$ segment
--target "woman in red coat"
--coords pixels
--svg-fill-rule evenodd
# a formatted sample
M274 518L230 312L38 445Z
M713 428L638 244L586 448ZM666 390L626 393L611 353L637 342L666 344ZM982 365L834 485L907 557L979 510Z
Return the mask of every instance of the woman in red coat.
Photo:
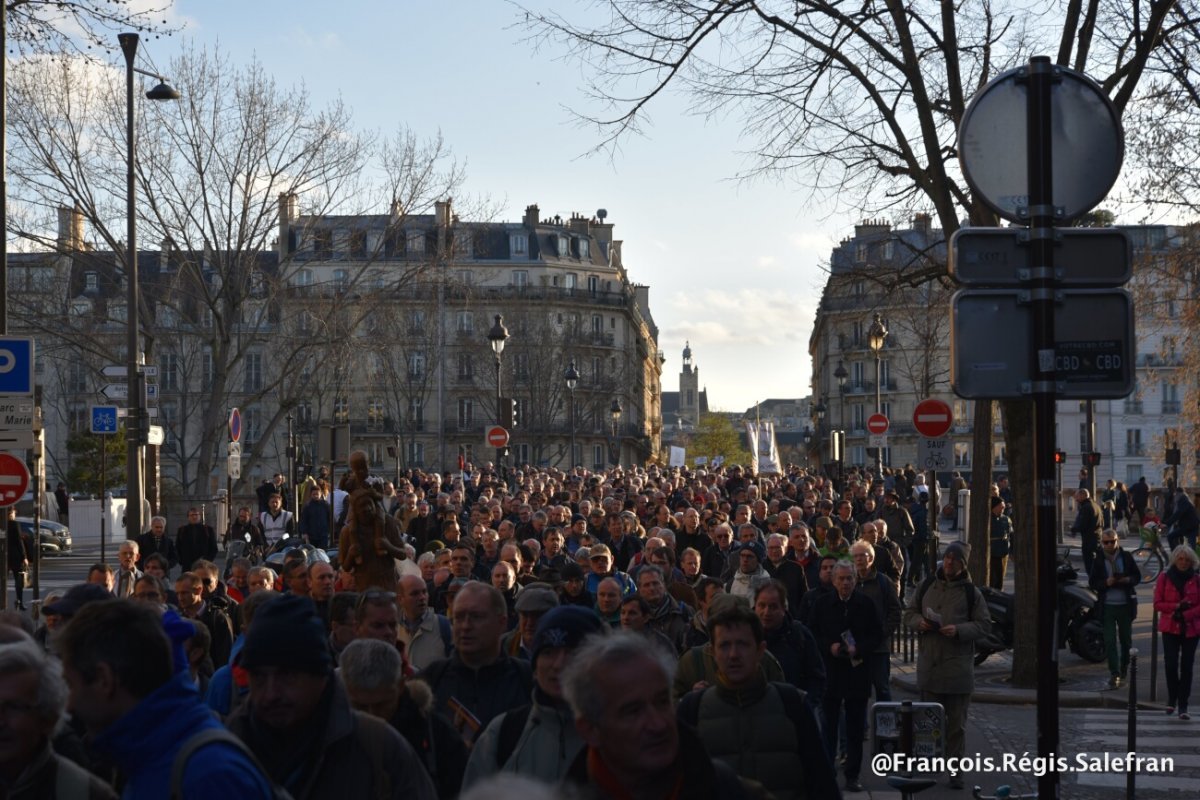
M1178 709L1179 719L1189 720L1188 707L1197 644L1200 640L1200 577L1197 573L1200 558L1186 543L1173 549L1170 567L1158 577L1154 594L1154 606L1159 615L1159 628L1163 638L1168 694L1168 714L1173 714Z

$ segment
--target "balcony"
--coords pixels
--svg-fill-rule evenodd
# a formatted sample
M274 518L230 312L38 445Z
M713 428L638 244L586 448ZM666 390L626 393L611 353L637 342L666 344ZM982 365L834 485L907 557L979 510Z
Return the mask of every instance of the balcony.
M1143 403L1139 400L1126 400L1124 403L1124 414L1131 415L1139 415L1143 413Z
M1177 400L1164 400L1161 404L1161 414L1179 414L1181 410L1181 402Z
M1139 457L1145 455L1145 448L1143 442L1126 442L1124 455L1128 457Z

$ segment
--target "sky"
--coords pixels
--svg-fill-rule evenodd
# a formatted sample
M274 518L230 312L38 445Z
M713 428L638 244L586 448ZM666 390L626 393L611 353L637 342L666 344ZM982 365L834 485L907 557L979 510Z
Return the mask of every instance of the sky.
M388 133L405 124L420 136L441 135L467 167L467 194L488 196L499 205L498 219L519 221L527 204L538 203L543 217L607 210L631 280L650 286L650 310L660 330L659 347L666 355L663 390L677 391L682 349L688 341L713 410L741 411L768 397L800 397L809 394L810 368L807 345L831 247L853 231L854 218L809 204L803 187L768 182L740 183L735 177L747 167L739 119L706 120L690 114L687 97L672 94L656 105L644 137L626 139L615 156L588 154L598 142L596 131L577 126L570 109L588 109L580 65L562 59L562 47L533 48L519 24L524 14L504 0L345 0L333 5L302 0L177 0L171 15L185 27L174 37L145 41L140 55L162 66L188 42L218 46L236 62L256 57L281 84L304 83L317 105L340 97L353 109L357 127ZM569 18L584 6L558 0L552 6Z

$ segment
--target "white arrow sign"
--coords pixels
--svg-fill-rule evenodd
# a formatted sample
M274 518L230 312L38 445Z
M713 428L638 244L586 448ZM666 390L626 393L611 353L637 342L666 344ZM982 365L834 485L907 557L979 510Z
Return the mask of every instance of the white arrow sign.
M127 384L121 384L114 383L105 385L100 392L108 399L126 399L128 395L128 388Z
M157 418L159 415L159 409L155 407L150 407L145 409L145 410L150 418ZM118 417L128 417L128 408L120 407L117 411Z
M107 365L100 370L103 377L110 378L116 378L127 377L128 374L126 365ZM158 369L156 365L141 365L139 368L140 373L149 377L156 377L158 374Z

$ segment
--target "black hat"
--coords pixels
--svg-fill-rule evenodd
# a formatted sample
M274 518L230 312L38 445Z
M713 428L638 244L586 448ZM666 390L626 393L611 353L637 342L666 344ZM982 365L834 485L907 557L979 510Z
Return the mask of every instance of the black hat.
M284 594L265 602L256 613L252 624L246 632L244 645L240 655L240 665L247 669L272 666L287 667L323 675L331 669L332 663L324 627L311 600L297 595Z
M54 614L69 618L75 615L86 604L93 602L115 599L113 595L105 587L98 584L83 583L73 586L57 601L43 607L42 613Z
M560 570L560 576L563 581L574 579L583 579L584 575L581 566L577 563L573 561L567 561Z
M560 606L550 610L543 615L536 627L531 649L531 661L535 664L540 653L545 649L559 647L573 650L579 646L587 636L603 632L604 626L595 612L590 609L579 606Z

